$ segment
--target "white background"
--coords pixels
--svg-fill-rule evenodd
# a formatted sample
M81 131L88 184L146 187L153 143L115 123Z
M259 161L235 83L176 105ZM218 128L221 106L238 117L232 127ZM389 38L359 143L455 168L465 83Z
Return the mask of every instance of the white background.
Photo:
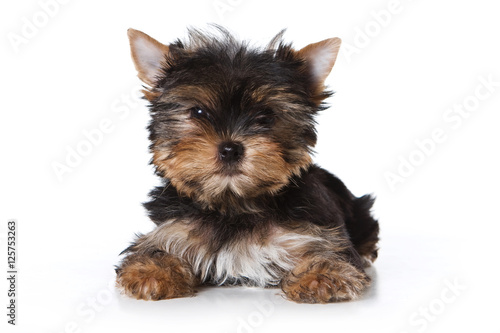
M212 1L72 1L44 10L39 1L3 1L0 10L1 34L0 206L2 264L5 268L6 223L13 218L18 220L18 326L6 325L7 279L1 278L1 326L13 332L295 332L323 330L330 332L500 332L498 297L499 168L500 54L498 9L491 0L458 1L400 0L396 6L389 0L349 1L270 1L230 0ZM381 221L380 256L373 269L374 285L360 301L326 305L300 305L282 300L277 290L242 288L213 288L202 290L194 298L155 302L136 301L119 295L112 286L118 255L138 232L147 232L153 227L141 205L150 189L159 182L149 165L147 131L148 113L144 102L132 99L139 83L130 57L126 29L133 26L166 43L186 35L186 26L205 27L209 21L224 25L241 37L262 45L283 28L288 28L285 38L298 47L337 35L343 39L342 51L327 83L337 93L329 102L333 106L318 118L319 141L315 161L338 176L358 195L372 192L378 195L374 213ZM80 161L59 179L53 167L55 163L65 164L69 150L86 144L85 131L97 130L104 119L113 125ZM465 104L472 111L462 118L448 109ZM388 172L396 174L407 172L392 188L386 178ZM445 138L432 146L428 141L437 128ZM416 166L402 170L401 159L412 160ZM427 142L426 155L415 141ZM488 87L481 83L481 78L497 83ZM28 24L39 25L34 32Z

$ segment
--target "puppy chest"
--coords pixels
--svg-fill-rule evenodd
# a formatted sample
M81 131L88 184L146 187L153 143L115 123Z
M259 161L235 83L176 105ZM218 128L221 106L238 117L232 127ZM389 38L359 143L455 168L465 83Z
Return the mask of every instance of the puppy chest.
M194 271L202 280L218 284L240 284L258 286L274 286L278 285L285 273L291 271L304 252L319 240L312 236L275 230L264 240L257 241L251 238L244 238L228 243L216 252L210 252L208 245L202 243L195 245L192 249L185 252L183 256L192 264Z

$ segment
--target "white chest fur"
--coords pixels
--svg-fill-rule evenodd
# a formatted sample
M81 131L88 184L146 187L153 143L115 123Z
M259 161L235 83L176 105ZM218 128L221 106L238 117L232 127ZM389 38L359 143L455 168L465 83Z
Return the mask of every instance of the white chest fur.
M169 253L182 257L191 264L195 273L203 281L209 281L217 284L236 283L263 287L278 285L284 273L291 270L310 243L322 242L323 238L286 231L278 227L271 229L264 239L256 240L248 238L244 238L230 242L215 252L209 251L209 247L205 240L195 238L190 234L191 228L188 224L167 222L156 229L147 237L148 245L154 245Z

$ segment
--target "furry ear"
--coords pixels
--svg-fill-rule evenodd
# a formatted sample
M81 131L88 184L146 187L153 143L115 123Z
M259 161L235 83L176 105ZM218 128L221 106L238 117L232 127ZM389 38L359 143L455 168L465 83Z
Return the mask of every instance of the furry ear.
M304 59L309 67L313 79L314 91L319 95L324 89L324 83L334 65L340 48L341 42L341 38L331 38L319 42L308 45L298 51L299 56Z
M130 44L132 57L135 67L138 72L138 77L144 82L152 87L155 85L160 70L165 61L165 58L169 51L169 47L157 41L143 32L129 28L127 32Z

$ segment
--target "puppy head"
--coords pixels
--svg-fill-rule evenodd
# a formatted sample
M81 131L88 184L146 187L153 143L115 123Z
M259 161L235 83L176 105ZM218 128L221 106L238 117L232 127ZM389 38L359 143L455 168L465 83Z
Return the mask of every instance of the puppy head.
M149 128L153 157L152 161L158 173L169 180L181 194L191 197L207 208L216 208L237 198L248 200L265 194L273 195L289 182L290 177L298 174L311 163L310 153L316 142L314 115L323 108L322 101L331 94L325 90L324 81L333 67L340 45L340 38L331 38L296 50L281 41L281 32L263 49L249 47L247 43L237 41L223 28L217 27L217 33L211 34L191 29L187 41L177 41L169 45L162 44L145 34L132 29L128 31L133 59L140 79L149 86L144 91L145 96L151 103L152 120Z

